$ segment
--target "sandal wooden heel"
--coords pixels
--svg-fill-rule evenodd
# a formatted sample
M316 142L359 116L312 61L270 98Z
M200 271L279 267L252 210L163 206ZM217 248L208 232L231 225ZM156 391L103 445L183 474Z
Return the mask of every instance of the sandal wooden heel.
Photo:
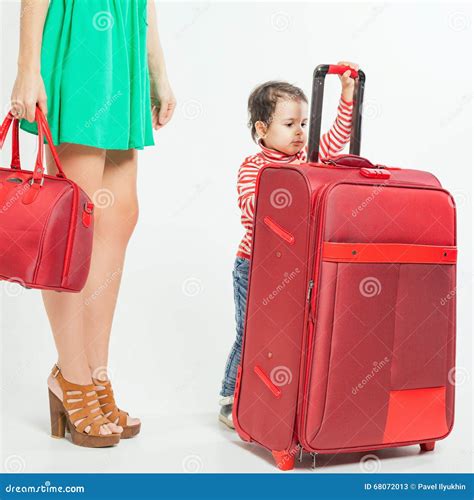
M63 408L62 403L54 394L50 389L48 389L49 397L50 414L51 428L51 436L57 438L65 438L66 420L65 415L62 409Z
M134 425L127 425L127 417L130 414L118 408L116 404L110 379L104 382L94 378L91 380L93 380L100 404L102 410L104 414L110 422L115 423L123 428L121 435L121 439L128 439L137 435L140 431L141 427L141 423Z
M101 426L110 423L101 410L97 394L94 389L94 384L82 385L71 383L62 376L59 366L55 364L52 370L52 376L57 379L63 394L63 402L49 388L49 396L51 427L51 436L57 438L64 438L67 430L71 435L71 439L74 444L79 446L96 448L112 446L119 443L121 434L115 433L105 435L101 433ZM84 431L89 426L89 432Z

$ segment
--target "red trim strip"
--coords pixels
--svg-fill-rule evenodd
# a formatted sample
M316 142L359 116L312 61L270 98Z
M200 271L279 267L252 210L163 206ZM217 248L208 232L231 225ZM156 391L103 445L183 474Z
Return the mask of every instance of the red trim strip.
M273 394L276 398L280 398L281 394L281 390L276 386L273 383L270 379L261 368L257 365L254 366L254 371Z
M279 225L271 218L269 216L265 216L263 220L266 225L274 232L280 237L288 243L290 244L294 244L295 240L294 236L289 232L284 229Z
M356 262L419 263L448 264L456 263L457 259L457 246L428 245L406 244L380 243L345 243L323 242L323 260L335 262Z

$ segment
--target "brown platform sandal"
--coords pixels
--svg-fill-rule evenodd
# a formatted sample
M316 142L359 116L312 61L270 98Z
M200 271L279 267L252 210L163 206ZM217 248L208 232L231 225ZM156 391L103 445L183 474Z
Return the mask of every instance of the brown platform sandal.
M66 430L70 431L72 442L76 445L95 448L112 446L120 442L120 433L114 433L107 435L101 434L100 427L110 423L101 410L97 395L93 384L83 385L75 384L68 381L62 376L59 366L55 364L52 370L52 376L56 378L62 390L63 396L63 402L49 389L50 414L51 418L51 437L64 438ZM89 433L84 431L90 425ZM82 420L76 426L75 422ZM70 414L70 410L77 410Z
M140 431L141 423L134 425L127 425L127 416L129 416L128 412L119 409L116 404L110 379L104 382L94 378L91 380L93 380L102 411L109 421L124 428L121 434L121 439L127 439L136 436Z

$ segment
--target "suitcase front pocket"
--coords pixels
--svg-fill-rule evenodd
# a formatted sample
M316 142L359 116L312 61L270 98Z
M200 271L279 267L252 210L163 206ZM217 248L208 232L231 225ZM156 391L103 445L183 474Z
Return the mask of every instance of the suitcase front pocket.
M454 364L454 299L455 275L456 247L433 245L350 243L326 242L323 246L321 267L320 302L316 316L316 332L313 348L312 370L309 382L305 438L313 449L341 449L407 442L441 437L447 434L452 423L452 385L450 381L450 370Z

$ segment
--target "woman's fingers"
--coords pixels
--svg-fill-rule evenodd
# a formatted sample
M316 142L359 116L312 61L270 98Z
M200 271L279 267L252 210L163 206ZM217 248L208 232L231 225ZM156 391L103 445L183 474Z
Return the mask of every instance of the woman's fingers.
M47 102L47 99L45 98L40 98L38 102L38 105L46 118L48 114Z
M29 122L33 122L35 121L36 109L36 104L37 103L30 100L26 103L25 110L25 117Z
M157 130L158 128L158 110L156 106L152 104L151 110L152 114L152 123L153 129Z
M19 119L23 117L24 111L24 107L17 99L13 98L11 100L10 110L13 116L14 116Z
M175 102L171 100L167 100L162 103L162 107L160 108L159 119L159 124L162 126L166 125L170 120L174 112L175 106L176 106Z

